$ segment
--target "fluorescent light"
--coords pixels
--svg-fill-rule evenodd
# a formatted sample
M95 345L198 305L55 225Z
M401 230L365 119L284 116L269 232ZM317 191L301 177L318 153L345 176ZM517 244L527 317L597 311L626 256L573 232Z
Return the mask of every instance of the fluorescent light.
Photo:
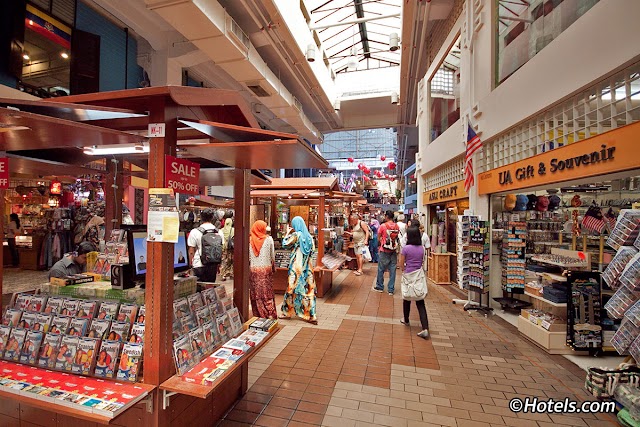
M95 146L91 147L85 147L83 150L84 153L88 155L107 155L126 154L149 153L151 148L147 145L143 145L141 148L139 144L137 145L131 145L109 146L105 146L99 147Z

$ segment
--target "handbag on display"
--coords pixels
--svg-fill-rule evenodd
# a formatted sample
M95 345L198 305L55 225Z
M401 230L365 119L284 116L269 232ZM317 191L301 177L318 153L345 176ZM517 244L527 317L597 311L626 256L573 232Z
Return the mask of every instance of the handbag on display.
M618 368L614 370L603 368L598 368L592 367L588 369L585 384L586 390L595 397L600 398L609 398L613 397L617 386L623 384L640 385L640 369L635 365L621 364Z

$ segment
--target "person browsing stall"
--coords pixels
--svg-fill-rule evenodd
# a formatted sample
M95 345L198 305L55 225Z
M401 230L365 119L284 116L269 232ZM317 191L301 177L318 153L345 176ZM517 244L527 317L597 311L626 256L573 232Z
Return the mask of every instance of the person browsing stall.
M212 209L206 209L201 212L201 225L190 232L188 237L189 257L190 263L193 269L193 273L197 276L199 281L206 282L215 282L218 268L220 264L222 255L222 250L224 243L224 234L212 224L216 215ZM212 250L214 257L209 259L208 250ZM218 260L215 255L220 255ZM207 235L211 236L205 237Z
M96 251L95 246L90 242L86 241L79 244L75 253L72 253L65 256L53 265L49 272L49 279L54 278L62 278L73 275L82 273L84 271L84 267L86 263L86 258L88 253Z

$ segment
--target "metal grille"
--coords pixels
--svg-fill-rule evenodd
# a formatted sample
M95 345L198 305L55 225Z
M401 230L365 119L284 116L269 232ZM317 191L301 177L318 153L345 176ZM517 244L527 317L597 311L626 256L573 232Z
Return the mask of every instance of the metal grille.
M454 71L448 70L441 67L435 74L433 78L430 81L430 90L432 94L454 95L454 92L453 88L454 84Z
M586 139L602 133L640 120L640 62L639 62L614 75L598 82L589 88L499 135L484 144L484 152L478 164L481 172L500 167L559 147Z
M424 186L423 184L424 191L426 191L454 183L455 182L463 180L464 176L463 170L464 166L464 155L461 155L435 169L424 178Z
M53 0L51 10L52 14L66 23L70 25L74 25L75 17L75 0Z

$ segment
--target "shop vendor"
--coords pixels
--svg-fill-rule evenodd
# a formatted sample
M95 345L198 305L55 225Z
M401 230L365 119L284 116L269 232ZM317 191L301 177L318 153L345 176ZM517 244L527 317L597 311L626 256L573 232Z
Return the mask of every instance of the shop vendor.
M54 278L62 278L73 275L82 273L84 271L84 267L86 263L86 258L88 253L96 251L95 247L91 242L85 241L78 245L76 252L66 255L52 266L49 272L49 279Z

